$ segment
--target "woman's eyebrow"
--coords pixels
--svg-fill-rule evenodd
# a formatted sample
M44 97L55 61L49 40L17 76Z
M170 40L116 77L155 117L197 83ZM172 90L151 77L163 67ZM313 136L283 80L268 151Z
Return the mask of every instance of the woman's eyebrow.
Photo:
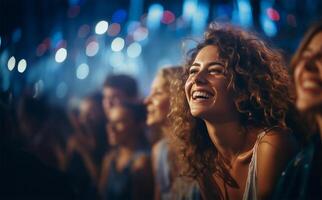
M200 63L195 62L190 65L192 66L200 66Z
M221 61L212 61L208 63L206 63L207 66L214 65L219 65L224 66L224 63ZM201 64L197 62L195 62L190 65L192 66L201 66Z
M211 65L219 65L224 66L224 63L220 61L213 61L207 64L210 66Z

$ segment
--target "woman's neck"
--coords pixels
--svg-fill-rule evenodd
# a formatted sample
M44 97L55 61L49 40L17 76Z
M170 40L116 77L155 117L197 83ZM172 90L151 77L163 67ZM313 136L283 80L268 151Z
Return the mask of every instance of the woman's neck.
M220 154L223 158L229 160L227 161L232 161L236 159L240 153L242 153L248 143L247 138L247 134L245 133L245 129L242 127L238 121L234 120L235 121L228 121L224 123L217 124L205 121L208 133L213 143Z

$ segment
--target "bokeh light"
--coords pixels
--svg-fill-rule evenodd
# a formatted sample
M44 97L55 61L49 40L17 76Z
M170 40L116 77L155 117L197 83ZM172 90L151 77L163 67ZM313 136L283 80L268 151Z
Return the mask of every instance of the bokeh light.
M136 29L133 33L133 39L136 41L141 41L145 40L148 36L149 32L147 31L149 30L143 27L140 27Z
M98 22L95 27L95 30L96 34L101 35L105 33L108 29L108 22L103 20L99 22Z
M76 73L76 77L79 79L84 79L88 76L89 72L89 66L85 63L80 64L77 68Z
M90 29L89 25L85 24L81 26L78 31L78 37L83 38L84 38L89 34L90 30Z
M167 24L172 24L170 23L174 22L175 18L175 15L170 11L167 10L163 12L163 16L161 20L162 23Z
M55 56L55 60L57 63L61 63L64 62L67 57L67 50L65 48L61 48L57 50Z
M9 57L11 58L9 59L7 64L8 70L12 71L14 69L16 62L16 60L14 56L11 56L13 57Z
M124 48L125 42L123 38L119 37L116 38L112 41L111 46L112 51L116 52L120 51Z
M121 29L121 28L120 24L116 23L112 23L109 27L107 31L107 34L110 36L115 36L119 34Z
M68 89L67 84L64 82L60 82L62 83L59 83L56 89L56 96L59 98L64 98L66 96Z
M18 72L22 73L26 70L27 64L26 60L25 59L21 59L18 64L18 68L17 66Z
M41 56L46 52L47 48L45 44L43 43L42 43L39 45L38 46L36 50L36 54L37 56Z
M269 18L274 21L278 21L280 20L280 16L278 11L272 8L268 8L267 11L266 11Z
M141 45L139 43L135 42L133 43L132 44L128 46L127 51L127 53L128 57L132 58L136 58L136 57L140 56L142 49Z
M91 43L90 41L86 47L86 55L90 57L91 57L95 56L98 52L99 50L99 46L98 42L94 41L91 41Z

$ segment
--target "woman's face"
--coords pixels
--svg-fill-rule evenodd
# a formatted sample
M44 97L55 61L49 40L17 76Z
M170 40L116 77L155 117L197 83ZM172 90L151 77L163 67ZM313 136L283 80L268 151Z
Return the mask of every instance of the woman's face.
M199 51L189 70L189 76L185 84L185 90L186 96L190 109L192 115L202 119L219 122L223 122L236 117L237 110L235 108L229 87L230 78L227 74L225 65L223 59L220 58L218 50L216 46L208 45Z
M112 141L113 145L121 145L127 142L128 141L133 140L136 135L137 130L139 126L135 121L131 112L130 113L127 109L120 106L116 106L112 108L111 109L109 115L109 121L107 125L108 135L109 140Z
M170 107L169 98L169 92L166 90L165 85L165 81L161 74L159 73L154 80L152 84L150 95L144 101L147 107L147 118L146 122L148 126L157 126L162 124L167 119L167 115L169 111L169 105Z
M296 105L299 110L304 112L309 111L321 111L322 105L322 32L320 32L314 36L308 44L302 53L301 57L298 63L295 67L294 73L294 77L296 92L297 96Z

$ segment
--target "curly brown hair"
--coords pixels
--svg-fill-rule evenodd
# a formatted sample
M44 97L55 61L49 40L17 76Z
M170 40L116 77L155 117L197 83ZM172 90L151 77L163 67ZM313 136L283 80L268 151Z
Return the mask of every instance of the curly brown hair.
M246 129L250 126L265 127L278 126L286 128L285 118L289 107L293 102L294 98L289 88L291 83L282 54L278 51L272 48L255 34L227 24L221 24L211 23L203 38L196 46L187 53L187 57L184 67L184 73L181 79L177 79L171 89L172 96L171 101L171 111L169 116L172 123L172 131L178 147L178 153L184 162L182 166L182 174L195 178L199 178L206 172L224 174L224 170L223 163L219 162L217 155L217 149L213 144L209 136L204 122L199 118L193 117L190 112L189 106L184 91L184 86L188 76L188 72L190 67L200 50L209 45L213 45L217 47L219 52L219 56L224 60L227 71L231 78L231 82L230 86L233 92L233 98L236 108L239 113L240 124Z

